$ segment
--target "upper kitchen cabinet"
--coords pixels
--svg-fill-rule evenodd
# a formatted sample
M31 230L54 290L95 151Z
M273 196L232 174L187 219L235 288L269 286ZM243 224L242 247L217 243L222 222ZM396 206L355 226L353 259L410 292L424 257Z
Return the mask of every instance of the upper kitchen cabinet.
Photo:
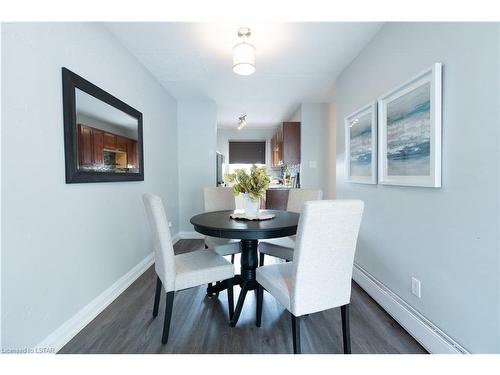
M79 166L85 166L90 165L93 163L92 130L91 128L81 124L78 124L78 156Z
M91 129L92 133L92 137L93 155L93 163L94 163L98 165L102 165L104 161L103 154L104 156L104 132L98 129L92 129L94 128Z
M127 152L127 138L122 137L120 136L116 136L116 151L125 152Z
M116 148L116 134L106 133L104 135L104 148L110 150L115 150Z
M300 122L284 122L279 126L278 130L271 140L272 162L272 167L279 167L285 164L299 164L301 160L300 153Z
M82 124L77 124L78 155L77 164L79 169L85 170L98 168L108 170L126 170L138 168L137 145L137 141Z

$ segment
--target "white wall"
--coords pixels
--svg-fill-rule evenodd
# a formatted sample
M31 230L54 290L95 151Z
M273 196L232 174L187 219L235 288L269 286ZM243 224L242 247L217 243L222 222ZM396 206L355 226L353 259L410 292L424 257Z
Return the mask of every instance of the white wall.
M291 116L287 121L292 122L300 122L301 120L301 109L302 105L299 105L299 107L297 109Z
M2 345L6 348L35 346L151 253L150 238L141 198L143 192L157 192L166 202L174 233L178 227L177 197L178 193L176 103L151 76L107 31L96 24L66 23L2 24L2 27L2 251ZM144 140L145 182L65 184L61 66L63 65L142 112L144 117Z
M325 199L336 199L336 106L335 97L333 97L331 102L328 107L328 117L326 135L327 143L325 155L327 161L325 169L326 178L325 185L326 183L326 188L324 196Z
M300 174L301 187L306 188L321 188L327 198L327 180L326 175L328 162L327 161L327 147L329 119L329 105L326 103L302 103L300 111L301 131L301 176Z
M500 353L499 232L499 63L500 65L498 24L450 23L395 23L385 25L369 44L338 78L336 90L337 122L337 194L339 198L359 198L365 202L365 211L358 244L356 262L452 338L471 352ZM343 118L435 63L443 62L443 126L442 189L353 184L345 182L344 167L345 156ZM422 281L422 299L411 294L411 279L413 275Z
M203 188L207 186L216 186L216 148L217 128L216 124L217 110L216 103L211 100L179 100L178 105L178 124L179 174L179 228L181 236L185 236L185 232L193 233L194 229L189 221L191 217L204 211L203 202Z
M272 168L271 163L272 163L271 156L271 140L277 130L277 127L268 127L264 128L253 128L255 129L244 128L240 130L229 128L217 128L217 151L224 155L226 166L229 162L229 141L266 141L266 150L265 152L266 164L268 171L272 173L274 169L279 170L279 168Z
M2 309L2 291L3 283L2 260L2 249L3 245L1 239L2 218L3 215L0 214L0 348L2 348L2 336L3 338L2 329ZM0 105L0 165L2 165L2 155L3 151L2 144L3 132L2 125L3 121L1 121L2 117L2 105ZM3 33L3 29L0 23L0 72L2 72L2 55L3 47L2 49ZM0 88L4 86L3 85L2 74L0 74ZM0 213L3 212L2 199L0 199ZM2 175L0 171L0 190L2 185ZM2 90L0 89L0 103L2 103Z

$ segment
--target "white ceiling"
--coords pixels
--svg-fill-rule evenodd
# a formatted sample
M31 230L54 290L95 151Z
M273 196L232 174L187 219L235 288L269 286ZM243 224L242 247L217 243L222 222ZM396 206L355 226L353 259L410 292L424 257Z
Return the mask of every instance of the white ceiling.
M263 127L274 126L288 119L302 102L316 102L329 101L333 93L336 77L380 29L382 23L337 23L273 23L257 24L199 23L106 23L108 28L138 59L152 73L171 95L178 99L211 98L218 104L218 127L237 127L237 116L244 112L248 114L247 127ZM256 72L250 76L239 76L232 72L232 47L238 42L237 29L241 26L250 26L252 33L250 41L256 48Z

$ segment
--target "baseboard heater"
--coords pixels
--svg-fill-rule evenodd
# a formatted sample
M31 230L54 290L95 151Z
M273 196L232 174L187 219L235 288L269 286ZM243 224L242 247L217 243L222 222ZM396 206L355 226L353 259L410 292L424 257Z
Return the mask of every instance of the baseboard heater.
M413 337L430 353L442 353L455 354L459 353L468 354L469 352L412 307L362 267L355 262L353 272L353 280L364 290L387 312Z

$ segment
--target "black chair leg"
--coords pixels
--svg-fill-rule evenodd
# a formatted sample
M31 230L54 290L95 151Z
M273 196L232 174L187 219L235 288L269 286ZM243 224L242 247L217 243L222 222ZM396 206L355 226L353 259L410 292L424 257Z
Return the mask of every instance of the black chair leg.
M257 288L257 298L256 317L256 326L259 327L261 326L262 311L263 303L263 291L264 291L263 287L259 284Z
M229 318L230 322L233 317L234 313L234 303L233 284L233 279L228 279L227 281L226 279L228 302Z
M231 257L231 263L234 264L235 256L235 254L232 254Z
M291 313L292 325L293 345L294 354L301 354L300 330L300 317L297 317L292 314Z
M153 314L154 319L158 314L159 305L161 294L162 284L161 280L157 275L157 280L156 287L154 303Z
M169 336L170 323L172 314L174 298L174 291L170 291L172 292L167 292L165 314L163 331L162 340L162 344L167 344Z
M263 266L264 264L264 259L265 255L264 253L260 253L259 256L259 267Z
M351 354L350 328L349 317L349 304L348 304L341 306L342 327L343 337L343 342L344 354Z
M212 294L211 289L213 285L214 284L211 283L207 284L207 289L206 291L207 297L212 298L213 296L213 292Z

